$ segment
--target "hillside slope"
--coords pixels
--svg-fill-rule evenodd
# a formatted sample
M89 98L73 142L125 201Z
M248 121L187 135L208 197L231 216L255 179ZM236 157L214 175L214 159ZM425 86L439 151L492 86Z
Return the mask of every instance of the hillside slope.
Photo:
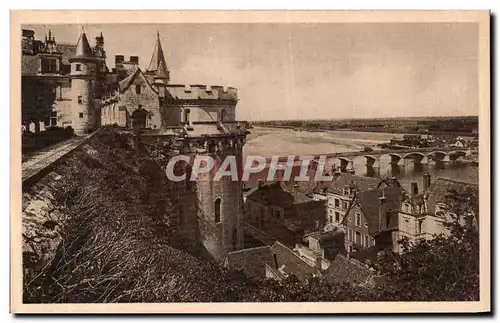
M154 160L134 148L132 135L112 128L105 128L38 183L23 194L23 230L24 302L62 302L66 303L93 302L224 301L246 298L253 288L245 279L234 280L236 274L226 273L214 263L199 259L188 253L170 246L170 239L175 231L176 207L170 203L164 174Z

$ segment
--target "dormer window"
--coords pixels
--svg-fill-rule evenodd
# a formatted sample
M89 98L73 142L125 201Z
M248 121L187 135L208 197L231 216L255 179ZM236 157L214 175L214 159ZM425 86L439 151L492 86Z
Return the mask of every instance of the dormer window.
M344 187L343 194L343 195L348 196L350 191L348 187L346 187L345 189Z

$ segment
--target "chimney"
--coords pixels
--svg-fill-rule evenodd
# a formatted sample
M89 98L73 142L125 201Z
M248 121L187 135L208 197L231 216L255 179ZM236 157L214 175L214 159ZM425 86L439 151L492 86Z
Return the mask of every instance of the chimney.
M130 63L132 63L136 65L139 65L139 56L130 56Z
M115 65L120 64L122 64L124 61L124 56L122 55L115 55Z
M417 196L418 194L418 183L416 182L411 182L411 192L412 196Z
M386 229L386 202L387 198L385 196L385 190L382 190L382 195L383 196L379 197L379 203L378 207L379 211L379 231L382 231Z
M398 181L396 177L392 177L391 180L391 186L396 187L398 186Z
M429 173L425 173L423 176L423 190L424 192L427 191L431 184L431 177Z

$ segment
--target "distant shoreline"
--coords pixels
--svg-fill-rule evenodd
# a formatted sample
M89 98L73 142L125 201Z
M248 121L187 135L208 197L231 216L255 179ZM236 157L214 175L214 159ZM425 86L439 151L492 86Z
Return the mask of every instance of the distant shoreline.
M350 128L332 129L323 129L299 128L291 126L271 125L267 125L254 124L254 127L267 128L287 129L291 130L311 132L350 132L383 133L397 134L404 135L445 135L454 136L469 137L478 138L478 134L471 133L467 132L458 132L436 131L431 131L422 133L415 131L410 131L407 129L383 128L359 128L354 129Z

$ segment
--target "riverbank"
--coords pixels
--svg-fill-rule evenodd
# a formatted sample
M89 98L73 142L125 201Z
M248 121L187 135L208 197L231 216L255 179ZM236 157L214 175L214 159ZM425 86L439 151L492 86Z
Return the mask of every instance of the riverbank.
M435 136L445 136L475 138L479 137L479 133L459 132L437 131L420 132L405 128L399 128L387 127L389 128L369 127L345 128L332 129L328 128L305 128L289 126L271 125L259 125L254 124L254 127L272 128L281 129L288 129L301 132L303 131L310 132L335 132L339 131L346 132L354 132L377 133L387 133L405 135L416 135L427 134Z
M402 135L397 134L379 133L369 133L350 131L325 131L321 132L295 131L293 129L273 128L255 126L251 131L247 138L246 144L244 147L244 155L248 156L251 155L270 156L277 155L282 156L308 154L314 154L312 155L342 152L360 151L367 147L374 149L378 149L377 145L388 142L392 139L401 139Z

